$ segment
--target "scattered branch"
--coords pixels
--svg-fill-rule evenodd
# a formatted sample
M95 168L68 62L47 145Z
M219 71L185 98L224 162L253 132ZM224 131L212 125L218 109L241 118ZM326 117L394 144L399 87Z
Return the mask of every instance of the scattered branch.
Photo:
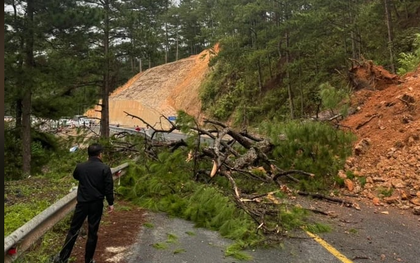
M376 117L379 117L377 116L379 115L375 114L373 115L366 121L362 123L357 125L356 130L357 130L369 123L370 121Z

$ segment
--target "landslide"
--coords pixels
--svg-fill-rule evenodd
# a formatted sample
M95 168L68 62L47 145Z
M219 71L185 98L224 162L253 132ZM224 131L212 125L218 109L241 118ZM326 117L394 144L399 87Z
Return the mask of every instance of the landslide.
M358 136L358 140L354 147L354 154L346 162L345 170L340 172L340 176L345 180L348 192L366 197L377 206L390 205L403 209L413 209L413 213L417 214L420 210L420 96L420 65L416 70L400 78L388 72L380 66L375 66L370 62L366 62L361 65L354 67L350 72L351 79L358 90L353 94L352 105L356 110L354 114L350 115L339 124L344 129L349 129Z
M126 115L124 111L136 116L139 116L152 125L159 123L159 128L167 128L169 123L162 121L161 116L176 116L177 111L182 110L186 112L197 119L201 119L203 116L201 112L201 103L199 97L199 88L209 69L208 64L210 59L213 54L218 52L217 44L214 48L205 50L199 54L191 56L188 58L158 66L139 73L132 78L124 85L118 88L110 95L109 100L110 124L131 127L138 125L141 127L145 124ZM94 108L86 112L85 115L91 117L100 118L100 106Z

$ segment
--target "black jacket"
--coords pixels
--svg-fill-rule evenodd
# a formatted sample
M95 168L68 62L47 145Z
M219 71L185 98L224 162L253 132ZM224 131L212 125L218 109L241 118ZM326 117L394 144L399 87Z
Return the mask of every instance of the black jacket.
M111 169L106 165L97 157L89 157L89 160L83 163L78 164L75 169L73 173L74 178L79 181L77 196L77 202L90 202L99 200L103 200L106 196L107 201L109 205L113 205L114 201L113 188L113 181Z

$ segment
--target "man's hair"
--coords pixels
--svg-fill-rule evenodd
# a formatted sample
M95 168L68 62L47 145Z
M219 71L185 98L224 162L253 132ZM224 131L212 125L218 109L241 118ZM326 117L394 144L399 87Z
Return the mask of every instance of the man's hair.
M98 156L99 156L103 149L103 148L100 144L96 143L91 144L88 148L88 153L89 157Z

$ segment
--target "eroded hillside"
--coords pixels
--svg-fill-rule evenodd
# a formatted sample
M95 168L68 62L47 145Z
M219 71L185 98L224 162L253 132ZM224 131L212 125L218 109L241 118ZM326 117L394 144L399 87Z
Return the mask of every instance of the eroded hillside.
M381 86L375 89L362 89L354 93L352 101L353 105L357 109L356 113L348 117L340 123L344 129L351 129L358 137L358 141L355 146L353 157L347 159L346 170L354 172L355 178L347 178L344 172L340 174L346 181L347 189L352 193L360 194L371 199L375 205L394 205L402 209L413 209L413 213L420 213L420 106L420 66L416 71L404 76L397 81L393 81L385 85L383 80ZM389 73L381 75L389 76Z
M145 126L142 122L127 116L126 112L140 117L156 127L163 128L167 127L168 123L160 118L163 115L167 117L176 115L177 110L182 110L198 119L201 119L201 103L199 97L199 87L208 71L208 63L211 55L214 50L206 50L197 55L184 59L152 68L138 74L131 79L124 85L115 90L110 96L109 100L110 104L110 123L131 127L138 125ZM88 111L85 115L100 118L99 107Z

